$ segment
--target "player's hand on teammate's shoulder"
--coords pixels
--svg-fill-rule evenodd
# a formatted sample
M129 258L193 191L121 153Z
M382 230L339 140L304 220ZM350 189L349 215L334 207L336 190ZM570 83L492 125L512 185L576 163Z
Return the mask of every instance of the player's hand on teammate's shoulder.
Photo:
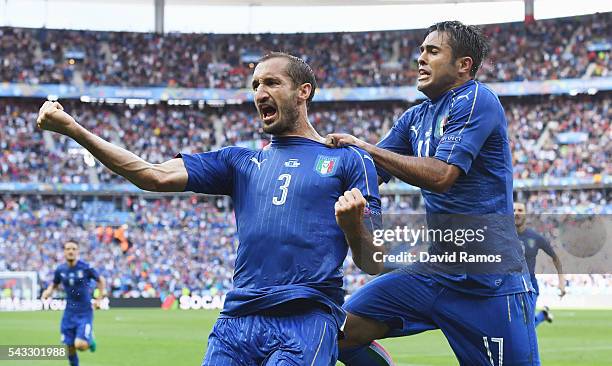
M364 143L363 141L349 134L337 133L329 134L325 137L325 144L331 147L341 147L349 145L353 145L358 147L362 147Z
M39 110L39 114L37 120L37 126L42 129L57 132L63 134L67 134L71 128L72 128L77 124L73 117L66 113L62 105L58 102L46 101Z
M335 204L335 210L336 220L341 229L344 231L357 229L361 224L363 217L366 204L366 200L359 189L354 188L349 191L345 191L344 195L340 196Z

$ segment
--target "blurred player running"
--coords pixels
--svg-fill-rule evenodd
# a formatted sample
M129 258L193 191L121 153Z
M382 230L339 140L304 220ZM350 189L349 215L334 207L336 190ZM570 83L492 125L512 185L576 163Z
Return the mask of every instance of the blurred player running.
M104 278L98 275L97 271L79 258L79 244L71 240L64 243L64 255L66 262L57 267L54 273L53 281L41 296L43 300L51 297L53 293L61 283L66 294L67 303L61 322L61 328L62 342L68 346L68 358L71 366L79 366L77 351L84 351L88 349L93 352L97 349L93 334L93 317L91 280L96 281L99 292L97 300L106 297L106 286Z
M408 335L439 328L443 331L461 366L480 366L539 365L533 310L535 299L514 225L512 193L512 161L504 111L497 96L490 88L474 79L477 71L488 53L489 47L479 28L452 21L447 21L430 26L420 48L418 81L417 88L427 96L427 100L407 110L377 146L370 145L350 135L334 134L328 136L328 143L339 146L352 145L360 147L371 154L379 168L379 175L387 182L392 174L405 182L420 187L425 204L429 228L459 230L476 227L487 231L484 243L473 242L463 246L450 240L432 240L429 247L429 255L460 253L501 259L500 263L490 262L482 263L454 261L418 263L382 276L367 284L353 295L345 305L348 315L340 360L349 365L372 365L371 357L376 357L378 364L386 364L372 351L371 340Z
M263 123L263 130L273 136L268 149L258 151L239 147L229 147L208 153L182 154L162 164L152 164L123 149L109 143L85 130L56 103L47 102L41 109L38 121L41 128L59 132L75 139L105 165L143 189L153 191L192 191L202 193L228 195L233 198L239 239L234 277L234 289L227 294L223 310L211 333L203 365L284 365L329 366L337 359L337 335L347 316L341 307L344 296L341 266L350 245L355 263L371 275L382 271L382 265L373 261L372 256L378 249L372 245L370 230L380 211L376 171L371 157L358 148L348 147L340 150L328 147L308 121L307 107L314 95L316 84L313 70L301 59L282 53L274 53L261 59L254 71L253 79L254 101Z
M519 240L523 243L524 253L532 284L535 290L536 296L539 295L539 286L535 274L536 258L539 250L543 251L552 258L553 262L558 274L558 282L559 296L562 297L566 294L565 287L565 282L562 265L560 259L557 255L547 239L532 229L527 227L526 220L526 207L524 203L514 202L514 208L515 222ZM535 319L535 327L545 321L552 322L553 316L549 309L546 305L543 310L536 314Z

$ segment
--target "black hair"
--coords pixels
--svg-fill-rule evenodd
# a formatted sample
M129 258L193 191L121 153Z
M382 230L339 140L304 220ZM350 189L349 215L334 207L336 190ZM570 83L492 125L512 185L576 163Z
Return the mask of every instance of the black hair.
M483 61L489 53L490 47L480 27L472 25L466 25L458 21L443 21L430 26L427 30L425 36L435 31L442 32L446 32L449 36L449 44L453 53L453 59L469 56L473 60L473 64L470 70L470 76L474 78Z
M64 249L66 245L66 244L71 243L73 243L77 245L78 248L80 245L78 241L72 238L67 239L69 240L64 241L63 246Z
M295 86L298 86L307 83L311 84L312 89L306 103L308 106L314 97L317 86L315 75L312 69L303 59L284 52L270 52L259 59L257 63L260 63L273 58L285 58L288 62L286 69L287 74L293 82Z

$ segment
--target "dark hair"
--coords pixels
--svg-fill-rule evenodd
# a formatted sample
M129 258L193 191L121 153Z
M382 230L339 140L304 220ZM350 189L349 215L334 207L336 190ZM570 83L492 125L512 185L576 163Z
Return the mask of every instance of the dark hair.
M312 89L307 101L308 106L314 97L317 86L315 75L311 67L302 59L284 52L272 52L265 55L258 60L259 63L275 58L285 58L288 62L286 69L287 74L293 82L295 86L298 86L307 83L312 84Z
M425 35L426 36L435 31L442 32L446 32L449 36L449 44L452 50L454 59L461 57L469 56L473 60L473 64L470 70L470 76L474 78L483 61L489 53L490 47L480 28L472 25L466 25L458 21L443 21L435 24L429 27Z
M75 240L71 238L63 242L63 248L65 248L66 244L71 243L73 243L77 245L78 248L80 246L78 242L78 241Z

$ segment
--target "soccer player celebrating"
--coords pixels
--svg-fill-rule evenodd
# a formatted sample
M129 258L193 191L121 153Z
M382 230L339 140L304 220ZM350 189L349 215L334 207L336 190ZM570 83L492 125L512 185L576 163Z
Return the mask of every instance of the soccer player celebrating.
M428 226L438 229L450 228L460 230L464 224L478 226L486 233L484 242L462 245L451 240L431 240L427 255L447 258L435 263L426 260L386 274L365 285L346 302L345 308L349 313L341 346L340 360L350 365L388 364L372 349L371 340L408 335L439 328L444 333L461 365L539 365L533 313L534 296L514 226L512 187L512 162L504 111L495 93L487 86L475 80L476 73L490 49L479 28L454 21L444 21L429 28L420 49L417 87L428 99L406 111L376 147L347 134L330 134L327 142L336 146L354 145L370 153L379 168L379 176L386 182L392 175L407 183L420 187L426 208ZM464 253L466 258L496 258L486 263L459 260L451 255Z
M43 301L51 296L61 283L66 294L67 304L62 319L61 326L62 342L68 346L68 358L71 366L79 366L77 351L84 351L88 349L94 353L96 349L96 343L93 336L93 317L91 280L96 281L99 292L96 302L106 296L106 284L104 278L98 275L97 271L79 258L79 244L73 240L64 242L64 255L66 262L56 268L53 281L42 294Z
M331 365L337 360L337 334L347 316L343 310L342 264L350 246L355 264L368 273L379 273L383 267L371 258L379 249L372 244L371 229L381 213L375 166L369 155L356 147L337 149L329 147L308 121L307 108L314 95L316 83L312 69L302 59L283 53L273 53L262 58L254 70L252 85L255 105L263 122L263 130L273 136L267 149L257 151L236 146L205 153L182 154L162 164L151 164L133 154L94 135L75 122L58 103L45 102L37 122L41 128L56 131L74 139L110 169L126 178L142 189L153 191L192 191L201 193L227 195L233 197L239 240L234 277L234 289L227 294L223 310L210 335L203 365Z
M514 208L515 222L519 240L521 241L523 245L525 258L530 275L532 284L535 290L536 296L539 295L539 288L535 273L536 258L539 250L543 250L547 255L551 257L558 274L558 282L559 296L562 297L566 294L565 287L565 281L562 266L560 259L557 255L547 239L532 229L527 227L526 222L526 207L524 203L514 202ZM543 310L538 313L535 317L535 326L539 326L543 321L552 322L553 316L548 307L546 305Z

